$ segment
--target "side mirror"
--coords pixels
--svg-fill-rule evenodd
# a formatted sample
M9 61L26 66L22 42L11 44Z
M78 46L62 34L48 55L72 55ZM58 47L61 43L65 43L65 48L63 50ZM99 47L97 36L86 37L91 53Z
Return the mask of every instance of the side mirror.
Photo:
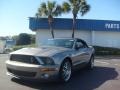
M76 44L75 47L76 50L80 50L78 49L80 48L78 44Z

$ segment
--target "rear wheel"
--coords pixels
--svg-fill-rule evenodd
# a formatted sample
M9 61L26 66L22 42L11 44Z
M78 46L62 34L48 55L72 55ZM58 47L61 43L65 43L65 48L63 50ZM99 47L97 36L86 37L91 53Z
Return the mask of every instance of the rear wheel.
M64 82L68 82L71 77L72 70L72 66L70 61L69 60L65 60L62 64L61 66L59 76L60 74L60 80Z
M93 69L94 67L94 55L92 55L87 66L87 69Z

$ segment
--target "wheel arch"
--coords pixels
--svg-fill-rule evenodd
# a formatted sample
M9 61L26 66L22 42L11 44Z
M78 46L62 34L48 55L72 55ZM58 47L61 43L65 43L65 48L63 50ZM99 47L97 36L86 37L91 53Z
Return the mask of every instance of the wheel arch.
M65 57L61 63L59 71L59 77L60 81L64 82L66 81L62 81L61 78L61 72L62 66L65 61L69 61L71 64L71 71L72 69L72 59L69 57Z
M91 57L95 57L95 53L92 53L90 57L91 60Z
M71 67L73 64L72 63L72 59L69 57L65 57L61 63L60 68L62 64L62 63L67 60L71 63Z
M62 61L66 60L70 61L70 62L72 66L72 59L69 57L67 57Z

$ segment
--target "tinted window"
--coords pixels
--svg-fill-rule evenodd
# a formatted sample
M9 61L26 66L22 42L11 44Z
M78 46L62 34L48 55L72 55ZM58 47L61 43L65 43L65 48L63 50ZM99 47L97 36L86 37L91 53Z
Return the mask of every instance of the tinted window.
M78 39L76 43L77 45L78 46L82 48L88 47L87 46L87 45L85 41L81 40Z
M41 45L44 46L54 46L59 47L72 48L74 43L74 40L72 39L49 39L47 40L43 41L45 42L41 42Z

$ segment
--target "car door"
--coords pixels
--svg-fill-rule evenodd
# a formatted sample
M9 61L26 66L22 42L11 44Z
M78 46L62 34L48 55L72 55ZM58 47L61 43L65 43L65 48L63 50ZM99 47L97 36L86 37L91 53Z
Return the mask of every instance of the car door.
M74 57L74 63L73 61L74 65L75 65L83 63L87 61L87 57L89 56L89 53L88 53L86 45L84 45L84 43L80 40L78 39L75 44L74 55L73 59Z
M83 52L82 56L83 54L83 62L88 62L90 58L90 49L87 45L85 41L81 40L80 41L82 44L83 46L79 49Z

